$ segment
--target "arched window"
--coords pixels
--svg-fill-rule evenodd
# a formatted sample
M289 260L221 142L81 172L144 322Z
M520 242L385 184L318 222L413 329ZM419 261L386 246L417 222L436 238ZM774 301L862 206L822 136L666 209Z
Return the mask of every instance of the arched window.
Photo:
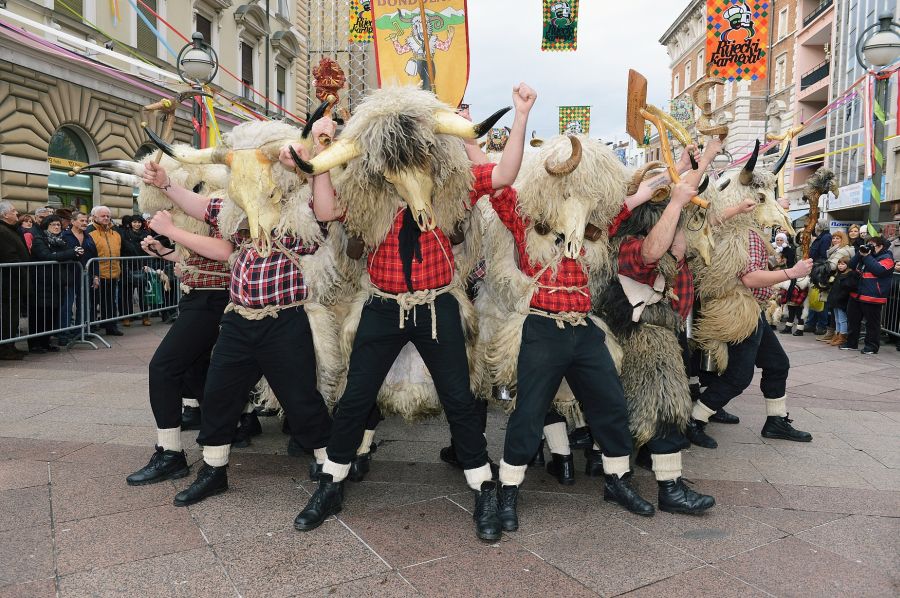
M57 130L50 139L48 149L48 155L53 158L86 164L90 161L86 147L84 143L76 133L71 128L64 126Z
M85 175L68 176L68 172L74 167L87 165L96 154L96 150L87 134L70 126L62 126L51 136L48 146L48 161L51 167L48 183L48 193L51 204L73 208L87 213L93 205L93 196L94 182L91 176Z

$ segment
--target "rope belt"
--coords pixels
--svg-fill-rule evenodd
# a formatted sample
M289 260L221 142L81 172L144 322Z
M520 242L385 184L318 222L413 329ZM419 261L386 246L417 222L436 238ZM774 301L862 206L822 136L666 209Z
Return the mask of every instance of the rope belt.
M267 317L277 318L280 311L297 307L304 305L308 301L303 300L284 305L267 305L260 308L253 308L235 304L230 302L226 307L224 313L234 312L248 320L254 321L261 320Z
M399 306L399 329L405 329L405 322L409 317L409 313L412 312L414 325L416 325L416 315L415 306L428 305L431 313L431 338L437 341L437 328L434 307L434 303L438 296L448 293L455 287L454 283L440 288L421 290L412 292L393 294L376 289L373 294L383 298L395 300Z
M587 314L582 312L549 312L530 307L529 314L537 315L551 319L555 321L559 329L564 329L566 323L575 326L587 326Z

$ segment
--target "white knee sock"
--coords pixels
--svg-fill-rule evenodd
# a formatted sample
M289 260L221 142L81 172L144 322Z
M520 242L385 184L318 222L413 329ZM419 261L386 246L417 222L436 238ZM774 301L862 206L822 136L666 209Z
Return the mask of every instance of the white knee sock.
M318 448L313 450L315 460L319 464L323 464L327 461L327 456L326 447L321 447L323 448Z
M193 407L195 408L200 406L199 401L200 400L194 399L183 398L182 401L183 406L188 407Z
M570 455L571 453L567 431L566 422L558 422L556 423L544 426L544 436L551 453L562 455Z
M657 481L669 481L678 479L682 474L682 455L680 450L679 452L670 454L651 454L652 462L652 468Z
M350 464L339 464L334 462L329 459L326 459L323 465L323 473L331 475L334 482L341 482L347 477L350 468Z
M243 414L251 413L255 410L255 406L253 402L252 401L248 401L245 406L243 410Z
M766 415L770 416L787 417L786 404L786 396L774 399L766 399Z
M181 430L180 426L175 428L165 429L157 429L157 443L163 450L179 452L183 450L181 439Z
M229 460L230 444L229 445L213 446L203 446L203 460L209 465L215 467L221 467L227 465Z
M692 411L692 418L705 423L709 421L709 419L716 411L708 408L699 400L694 403Z
M364 431L363 439L361 443L357 450L357 455L364 455L370 453L370 448L375 434L375 430L368 430L368 429Z
M605 455L601 455L601 459L604 473L607 475L615 474L620 478L630 471L630 456L612 457L608 457Z
M517 466L510 465L501 459L499 473L499 481L502 486L521 486L524 481L525 473L527 469L527 465Z
M492 472L489 464L486 464L477 468L464 470L466 480L469 487L474 490L479 491L483 482L492 480Z

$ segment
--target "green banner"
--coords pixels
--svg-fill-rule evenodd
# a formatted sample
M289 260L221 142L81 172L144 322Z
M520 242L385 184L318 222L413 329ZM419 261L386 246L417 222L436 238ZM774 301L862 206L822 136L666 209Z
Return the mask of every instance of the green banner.
M577 30L578 0L543 0L543 33L541 51L577 51Z

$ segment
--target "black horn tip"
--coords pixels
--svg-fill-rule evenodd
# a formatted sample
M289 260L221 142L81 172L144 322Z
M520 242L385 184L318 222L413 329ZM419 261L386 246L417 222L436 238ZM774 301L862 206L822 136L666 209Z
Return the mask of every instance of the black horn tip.
M497 111L481 123L475 125L475 132L477 137L480 137L484 135L507 113L512 109L511 105Z
M698 188L698 192L697 190L698 195L703 193L707 188L709 184L710 180L708 176L705 176L703 180Z
M689 157L692 170L696 170L699 168L699 164L697 162L695 158L692 154L689 154Z
M777 176L784 167L790 154L791 147L788 143L784 152L775 165L773 170L773 174Z
M145 133L149 136L150 140L166 154L172 158L176 158L176 155L172 147L148 127L143 127Z
M305 139L308 138L311 132L312 126L316 121L322 118L330 106L330 102L326 100L322 102L312 115L308 119L303 129L302 137Z
M729 186L731 182L731 178L727 178L720 185L719 183L718 189L719 191L723 191Z
M303 160L296 152L293 147L294 146L289 146L289 151L292 158L297 167L303 172L307 174L313 174L314 170L313 165L308 162Z

